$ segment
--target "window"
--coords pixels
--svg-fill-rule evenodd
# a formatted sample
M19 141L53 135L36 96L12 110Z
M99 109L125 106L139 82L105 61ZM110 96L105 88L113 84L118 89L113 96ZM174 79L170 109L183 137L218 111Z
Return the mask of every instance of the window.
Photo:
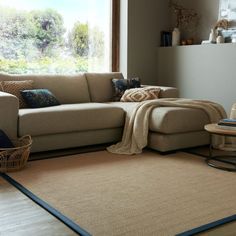
M234 0L220 0L219 7L219 20L225 19L228 20L229 24L229 27L217 27L220 29L218 29L221 33L224 38L224 41L227 42L232 42L236 43L236 1Z
M56 73L69 74L88 71L93 72L111 71L111 68L118 68L116 63L116 67L114 67L111 58L113 58L111 49L114 48L112 36L112 0L10 0L0 0L0 72L19 74ZM116 43L116 52L118 43Z
M236 20L236 4L235 0L220 0L219 13L219 19L235 20L234 21Z

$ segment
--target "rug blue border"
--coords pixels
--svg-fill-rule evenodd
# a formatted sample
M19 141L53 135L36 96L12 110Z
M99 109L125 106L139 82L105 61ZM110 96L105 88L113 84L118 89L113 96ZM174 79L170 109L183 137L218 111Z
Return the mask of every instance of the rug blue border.
M0 176L3 178L12 185L29 198L41 207L47 211L52 215L54 216L63 223L76 233L79 235L84 236L91 236L91 234L87 232L87 231L83 229L77 224L67 217L61 213L44 201L38 197L19 183L6 174L4 173L0 173Z
M205 231L210 230L223 225L229 223L233 221L236 221L236 214L213 222L212 222L201 226L184 232L176 235L177 236L192 236Z

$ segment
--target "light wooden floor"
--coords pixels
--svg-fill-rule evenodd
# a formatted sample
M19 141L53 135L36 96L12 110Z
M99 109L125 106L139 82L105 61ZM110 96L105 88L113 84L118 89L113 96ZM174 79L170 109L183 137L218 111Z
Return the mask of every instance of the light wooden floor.
M0 176L0 236L55 236L73 236L77 234L71 230L66 226L46 211L40 207L4 180Z

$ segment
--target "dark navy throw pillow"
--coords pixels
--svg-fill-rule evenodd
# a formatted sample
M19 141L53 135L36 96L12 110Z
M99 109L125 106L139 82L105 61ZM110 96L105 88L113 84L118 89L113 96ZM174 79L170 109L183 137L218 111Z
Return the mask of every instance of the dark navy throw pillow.
M139 88L141 86L140 79L138 78L119 79L118 79L114 78L113 80L112 78L112 83L114 90L113 102L114 101L120 101L121 98L125 91L125 90L133 88Z
M13 148L14 146L10 139L9 138L2 129L1 131L0 129L0 149L3 148Z
M31 90L25 90L21 91L21 94L27 105L31 108L37 108L53 106L60 105L60 104L54 95L47 89L35 89Z

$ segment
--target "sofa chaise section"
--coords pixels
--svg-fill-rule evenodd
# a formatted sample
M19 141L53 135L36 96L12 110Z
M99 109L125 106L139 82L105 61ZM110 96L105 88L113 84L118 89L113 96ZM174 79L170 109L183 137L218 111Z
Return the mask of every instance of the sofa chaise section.
M199 109L176 107L160 107L155 109L154 108L150 117L149 126L148 147L163 152L179 149L182 149L196 146L200 146L209 144L209 137L208 133L203 129L204 125L209 123L209 117L203 110Z
M205 124L209 123L209 117L203 110L199 109L188 108L178 107L159 107L153 109L150 115L149 120L149 124L148 147L162 152L163 152L186 148L191 147L205 145L209 143L209 136L207 132L203 128ZM127 112L131 112L135 107L138 103L130 102L129 103L123 102L110 102L109 104L119 107L123 109Z

